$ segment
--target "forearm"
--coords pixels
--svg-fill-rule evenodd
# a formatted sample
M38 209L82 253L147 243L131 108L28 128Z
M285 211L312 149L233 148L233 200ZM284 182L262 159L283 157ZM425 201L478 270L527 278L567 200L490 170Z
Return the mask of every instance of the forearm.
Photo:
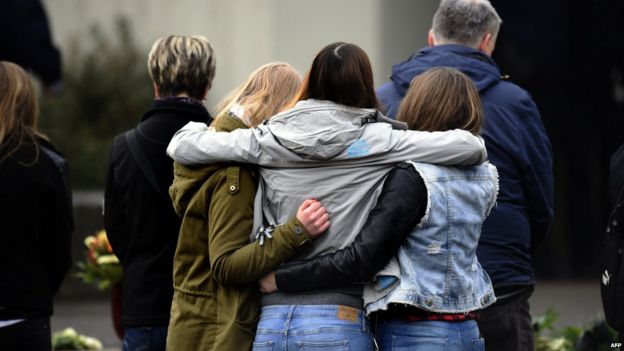
M408 160L427 163L446 165L473 165L482 163L487 160L487 153L483 139L479 136L463 130L455 130L439 132L402 131L392 130L392 137L394 145L390 157L397 162Z
M255 194L255 183L249 171L244 168L230 167L221 176L210 198L208 222L209 258L214 279L222 285L242 285L255 281L293 255L297 249L309 241L309 236L299 221L294 218L282 225L278 226L272 235L273 239L265 238L262 246L257 242L249 243L249 237L253 224L253 205ZM239 189L232 194L229 189L233 186ZM236 170L240 171L237 178ZM238 177L238 186L235 184Z
M177 162L186 165L208 164L222 162L237 162L242 163L257 164L260 156L259 146L252 129L238 129L231 132L218 132L209 130L205 123L189 122L172 137L167 149L167 154Z
M351 245L335 252L308 260L291 264L276 271L276 281L279 290L288 292L312 290L342 286L346 284L370 281L374 274L383 268L396 253L400 245L421 219L424 214L427 203L426 189L424 183L416 171L410 166L402 164L391 171L385 182L376 206L370 213L364 226Z
M213 273L216 280L223 285L242 285L252 283L258 280L279 265L293 256L310 242L310 238L303 226L296 218L292 218L289 222L278 226L272 234L272 239L264 238L262 245L257 241L250 243L231 252L223 255L216 260L213 267Z

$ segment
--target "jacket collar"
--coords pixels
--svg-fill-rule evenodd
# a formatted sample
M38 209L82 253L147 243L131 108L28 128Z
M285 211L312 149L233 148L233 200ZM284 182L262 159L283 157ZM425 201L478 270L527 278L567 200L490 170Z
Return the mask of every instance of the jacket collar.
M393 67L391 79L400 94L404 96L412 80L416 76L431 68L443 66L455 68L469 76L473 81L479 91L483 91L501 80L501 74L498 67L491 57L478 50L460 45L446 44L423 48L414 54L407 60L394 66Z
M203 122L207 124L211 124L212 118L206 108L201 103L193 101L189 99L165 98L163 99L156 99L153 101L152 108L143 115L141 121L144 121L157 114L166 113L172 116L186 119L187 120L197 122Z

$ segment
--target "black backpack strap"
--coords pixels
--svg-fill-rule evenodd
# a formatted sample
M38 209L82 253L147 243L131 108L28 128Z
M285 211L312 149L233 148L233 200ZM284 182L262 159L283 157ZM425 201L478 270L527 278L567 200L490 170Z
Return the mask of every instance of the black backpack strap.
M138 143L136 136L136 130L132 129L124 133L124 137L128 143L131 154L138 164L141 171L148 181L159 195L166 201L171 202L169 196L162 191L156 178L154 169L148 161L146 156L141 149Z

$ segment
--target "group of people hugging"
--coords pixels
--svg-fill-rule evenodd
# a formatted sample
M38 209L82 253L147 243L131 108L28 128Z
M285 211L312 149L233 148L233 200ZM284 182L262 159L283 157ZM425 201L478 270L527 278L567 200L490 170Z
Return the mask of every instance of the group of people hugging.
M173 35L157 39L146 60L155 93L154 103L135 128L116 136L113 142L105 190L104 221L109 240L124 269L122 311L125 350L381 350L533 350L528 301L535 281L530 266L530 249L552 219L552 179L523 181L532 170L533 159L506 161L515 152L525 155L523 118L543 129L525 132L545 138L530 143L548 170L550 148L536 109L527 93L503 79L491 57L501 20L488 0L443 0L436 13L427 47L393 69L392 81L375 91L370 60L365 51L353 43L335 42L320 49L304 77L286 62L263 64L218 104L214 119L203 104L211 89L216 63L212 47L206 37ZM504 213L494 224L497 234L480 241L486 219L497 210ZM503 115L515 129L498 131L493 111ZM518 258L505 258L505 248L510 248ZM532 198L534 192L543 193L545 200ZM34 134L37 125L23 121ZM484 124L494 131L481 134ZM12 64L1 63L1 73Z

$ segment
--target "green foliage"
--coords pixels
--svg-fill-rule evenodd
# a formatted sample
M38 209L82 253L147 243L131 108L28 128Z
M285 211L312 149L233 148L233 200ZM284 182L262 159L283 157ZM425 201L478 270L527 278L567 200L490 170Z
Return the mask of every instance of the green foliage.
M104 290L114 283L121 281L123 273L122 265L116 264L96 264L86 261L88 262L78 262L77 265L80 271L74 275L81 279L86 283L92 283L96 284L100 290Z
M595 351L618 350L611 347L611 344L616 342L617 338L616 332L607 326L606 321L599 321L593 322L585 328L581 328L573 326L567 326L559 329L554 325L559 315L553 310L549 308L544 315L534 318L533 322L536 333L536 351Z
M42 130L68 159L73 188L101 188L104 184L107 162L113 137L122 131L133 127L149 107L153 96L152 85L146 67L146 53L137 48L128 21L119 18L114 39L107 38L98 27L93 27L91 31L88 52L83 52L76 41L65 57L65 90L61 96L51 99L42 99L40 125Z

